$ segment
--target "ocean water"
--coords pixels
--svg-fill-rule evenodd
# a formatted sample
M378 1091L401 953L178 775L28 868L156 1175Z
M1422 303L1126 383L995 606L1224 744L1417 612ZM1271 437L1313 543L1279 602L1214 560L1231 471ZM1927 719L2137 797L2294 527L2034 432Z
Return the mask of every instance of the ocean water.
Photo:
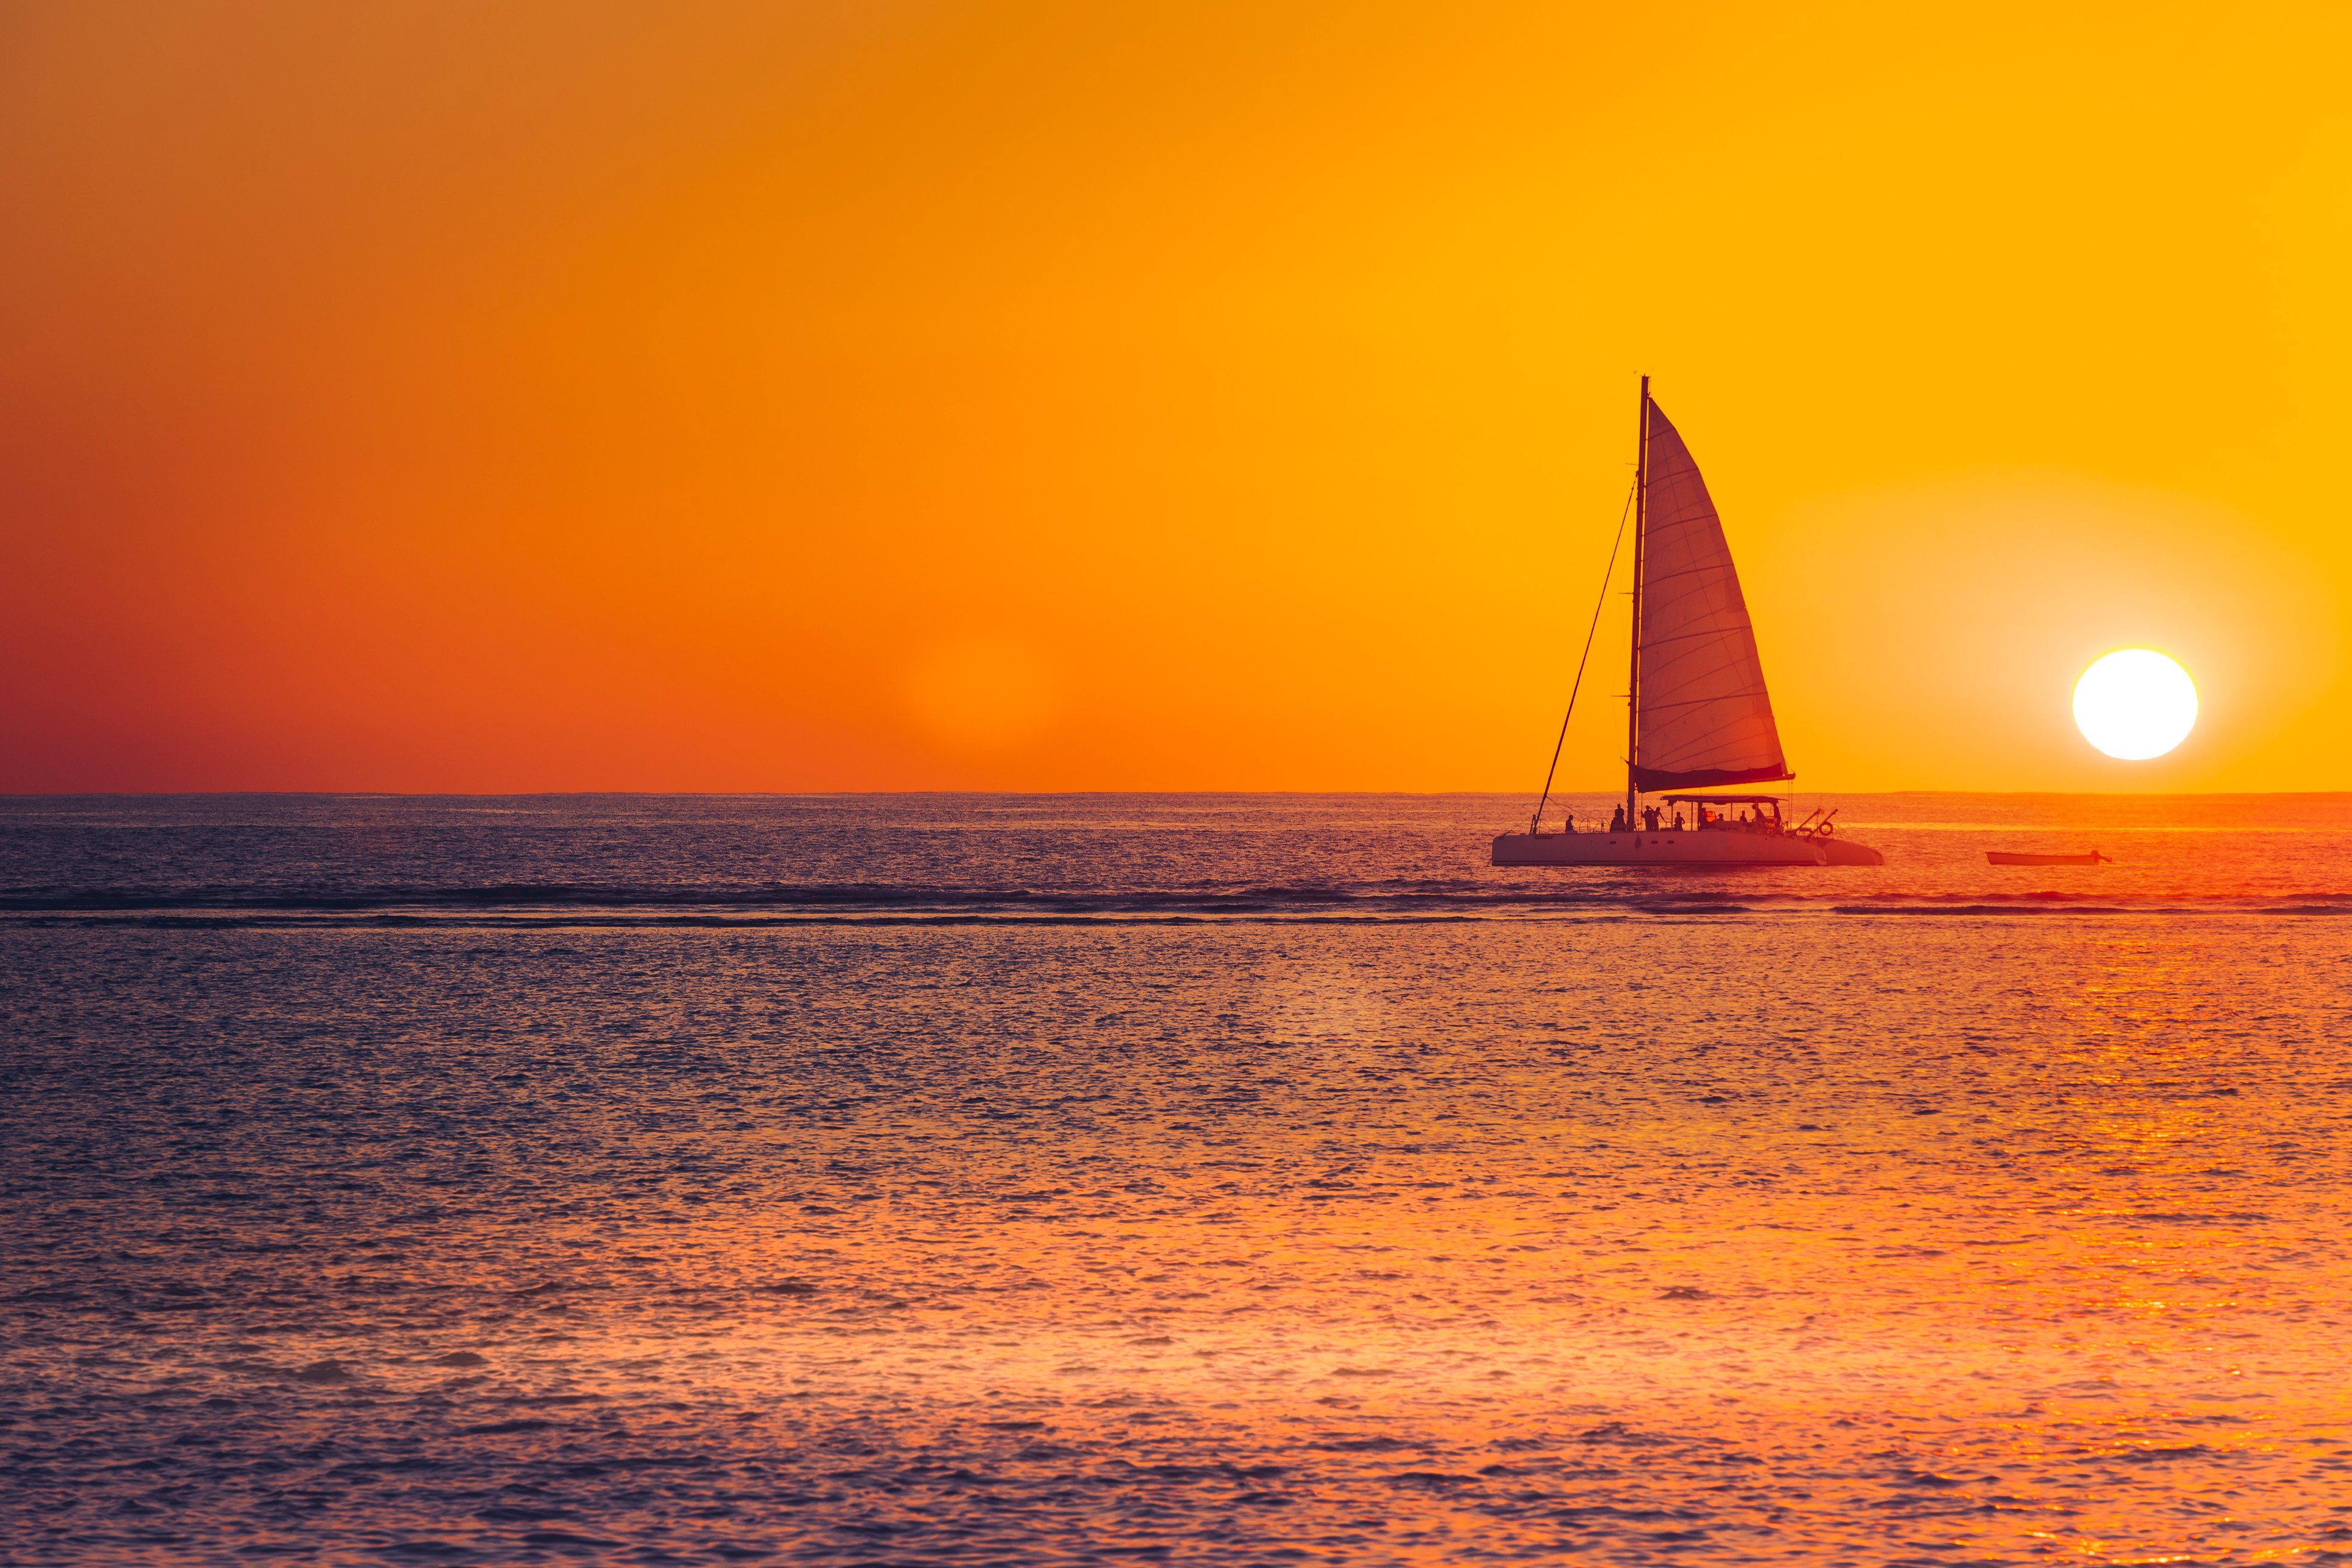
M2352 796L2123 798L1921 795L1820 799L1885 868L1675 874L1489 868L1486 839L1526 818L1517 797L1082 796L17 799L0 801L0 1562L1113 1563L2325 1562L2352 1555ZM1990 868L1989 847L2106 851L2098 868Z

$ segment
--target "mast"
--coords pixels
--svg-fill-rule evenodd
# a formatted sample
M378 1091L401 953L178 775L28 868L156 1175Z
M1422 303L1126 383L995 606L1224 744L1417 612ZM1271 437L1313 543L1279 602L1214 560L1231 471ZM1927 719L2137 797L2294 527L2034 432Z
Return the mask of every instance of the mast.
M1629 668L1627 765L1625 819L1629 831L1636 826L1636 761L1638 757L1644 542L1646 508L1650 376L1642 376L1638 431L1637 460Z

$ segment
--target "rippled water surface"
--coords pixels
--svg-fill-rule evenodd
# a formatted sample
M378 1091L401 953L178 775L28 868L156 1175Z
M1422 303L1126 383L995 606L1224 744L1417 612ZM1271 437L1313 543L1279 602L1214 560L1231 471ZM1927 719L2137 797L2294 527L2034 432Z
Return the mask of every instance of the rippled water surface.
M2352 1555L2351 798L1816 798L1887 865L1724 875L1493 870L1485 842L1528 810L1511 797L0 800L0 1562L1204 1563L2316 1561ZM2095 848L2112 867L1996 870L1985 850Z

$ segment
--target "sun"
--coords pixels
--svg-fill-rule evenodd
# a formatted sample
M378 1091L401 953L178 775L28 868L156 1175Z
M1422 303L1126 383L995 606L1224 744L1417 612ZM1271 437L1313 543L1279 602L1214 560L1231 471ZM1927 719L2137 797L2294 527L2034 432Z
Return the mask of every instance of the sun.
M2182 666L2166 655L2140 647L2110 653L2093 663L2076 681L2072 707L2078 728L2092 745L2110 757L2136 762L2168 753L2189 735L2198 718L2199 701L2195 685Z

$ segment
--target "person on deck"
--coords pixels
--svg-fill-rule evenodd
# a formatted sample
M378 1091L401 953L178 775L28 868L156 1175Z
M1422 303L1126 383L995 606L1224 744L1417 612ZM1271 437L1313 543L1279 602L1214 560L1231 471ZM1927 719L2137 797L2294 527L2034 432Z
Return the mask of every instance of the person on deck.
M1644 808L1641 814L1647 831L1654 833L1658 832L1660 822L1660 812L1658 807L1654 805Z
M1625 831L1625 812L1622 805L1613 807L1610 828L1612 834Z
M1673 830L1678 832L1684 830L1684 816L1678 806L1673 814L1672 824Z

